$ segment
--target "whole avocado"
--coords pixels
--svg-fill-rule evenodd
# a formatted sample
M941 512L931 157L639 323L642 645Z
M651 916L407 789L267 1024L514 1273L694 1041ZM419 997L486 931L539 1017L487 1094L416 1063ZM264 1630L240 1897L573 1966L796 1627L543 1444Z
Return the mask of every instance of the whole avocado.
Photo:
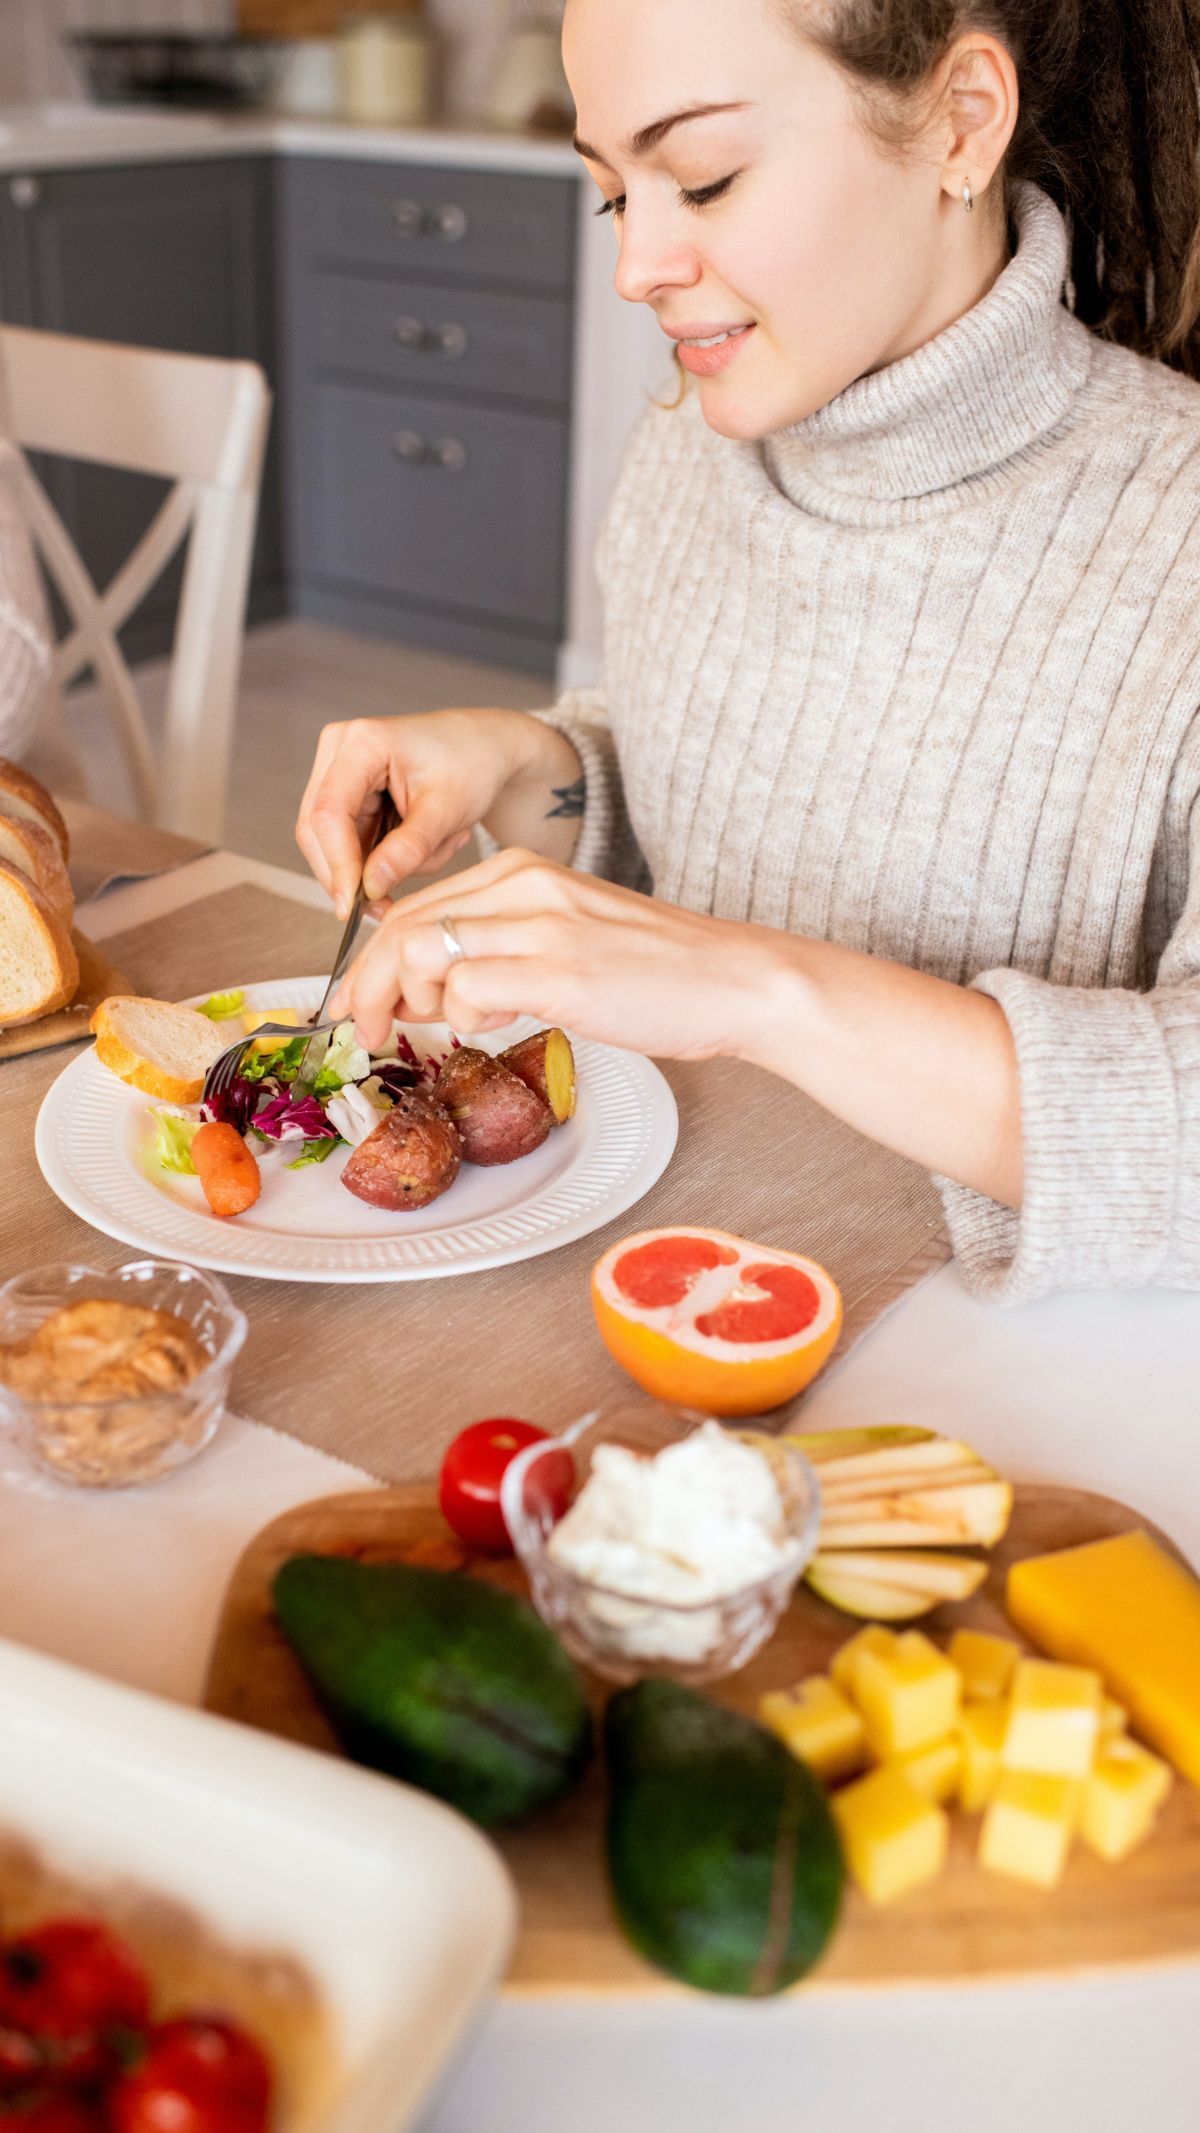
M607 1826L607 1862L618 1917L632 1944L656 1966L695 1988L717 1993L752 1996L776 1994L806 1974L823 1953L836 1923L844 1878L841 1844L822 1788L811 1772L764 1729L676 1684L647 1679L611 1698L604 1729L611 1798Z
M364 1564L349 1558L299 1554L283 1564L272 1585L276 1615L341 1744L352 1758L434 1793L485 1827L510 1821L556 1799L574 1783L591 1753L591 1717L579 1676L555 1639L526 1603L463 1575L401 1565Z

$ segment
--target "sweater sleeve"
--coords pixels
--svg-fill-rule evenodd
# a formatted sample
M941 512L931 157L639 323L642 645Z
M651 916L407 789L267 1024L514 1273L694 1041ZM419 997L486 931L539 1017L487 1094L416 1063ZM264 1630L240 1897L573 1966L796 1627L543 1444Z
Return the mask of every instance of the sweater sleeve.
M44 596L22 512L18 482L19 458L9 430L3 382L0 378L0 753L15 759L27 758L36 733L39 707L49 688L51 659L50 638Z
M1019 1304L1062 1289L1158 1286L1200 1289L1200 799L1194 799L1175 852L1186 869L1180 915L1161 957L1153 986L1148 992L1063 987L1005 967L982 972L972 983L999 1003L1013 1032L1018 1064L1024 1163L1024 1203L1018 1213L946 1179L938 1179L954 1252L969 1288L988 1301Z

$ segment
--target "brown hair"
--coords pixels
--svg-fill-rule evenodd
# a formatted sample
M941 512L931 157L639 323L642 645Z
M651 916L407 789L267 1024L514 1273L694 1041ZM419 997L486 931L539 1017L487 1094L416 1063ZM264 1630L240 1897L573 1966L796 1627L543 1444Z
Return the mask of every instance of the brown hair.
M974 30L995 36L1009 50L1018 71L1021 109L1004 164L1005 181L1033 180L1051 195L1069 220L1075 315L1104 337L1163 360L1192 376L1200 376L1200 10L1199 0L821 0L819 5L784 0L789 20L865 89L871 114L885 138L903 139L905 112L958 35Z

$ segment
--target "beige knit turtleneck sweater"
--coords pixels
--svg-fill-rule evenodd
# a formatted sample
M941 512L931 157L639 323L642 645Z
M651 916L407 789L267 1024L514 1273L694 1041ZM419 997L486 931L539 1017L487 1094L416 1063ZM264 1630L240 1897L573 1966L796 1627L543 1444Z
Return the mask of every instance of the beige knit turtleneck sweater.
M957 1260L976 1293L1010 1303L1064 1287L1200 1284L1200 386L1092 336L1063 306L1066 229L1048 198L1029 187L1019 197L1017 254L981 303L917 353L857 382L798 427L751 446L709 432L694 401L645 416L627 456L600 547L607 622L605 690L571 695L546 716L577 745L587 773L587 806L575 863L690 907L831 940L987 991L1007 1013L1019 1056L1026 1194L1020 1214L940 1180Z

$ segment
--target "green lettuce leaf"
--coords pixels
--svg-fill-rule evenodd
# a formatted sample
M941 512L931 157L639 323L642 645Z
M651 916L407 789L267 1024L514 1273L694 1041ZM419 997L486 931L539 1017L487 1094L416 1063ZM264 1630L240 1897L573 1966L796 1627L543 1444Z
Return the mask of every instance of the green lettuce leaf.
M314 1086L314 1092L319 1098L337 1093L348 1083L358 1083L365 1079L371 1072L370 1055L355 1042L353 1022L347 1021L338 1025L332 1036Z
M196 1175L190 1147L202 1121L189 1119L164 1111L155 1111L155 1125L154 1158L163 1169L173 1174Z
M238 1014L245 1008L245 990L233 990L214 994L200 1007L199 1012L214 1021L228 1019Z
M303 1152L286 1166L289 1170L293 1170L324 1162L337 1148L347 1145L341 1140L329 1136L304 1142Z

